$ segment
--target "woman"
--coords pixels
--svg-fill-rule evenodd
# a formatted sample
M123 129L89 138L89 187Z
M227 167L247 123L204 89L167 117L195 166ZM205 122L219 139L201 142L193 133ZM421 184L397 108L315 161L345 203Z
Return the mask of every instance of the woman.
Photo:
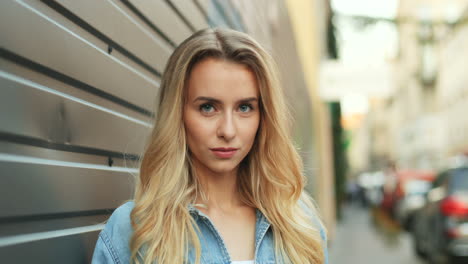
M288 129L288 116L286 106L272 58L255 41L245 34L228 29L206 29L196 33L181 44L170 57L162 78L156 122L142 160L134 201L124 204L114 212L99 237L93 258L93 263L302 263L327 263L326 239L324 230L311 198L303 192L305 178L302 172L302 162L292 142Z

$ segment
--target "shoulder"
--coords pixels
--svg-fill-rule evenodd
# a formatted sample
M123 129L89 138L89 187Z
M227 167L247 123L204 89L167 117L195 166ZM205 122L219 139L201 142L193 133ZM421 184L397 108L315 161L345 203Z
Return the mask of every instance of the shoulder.
M311 207L312 205L308 206L306 202L301 199L300 199L298 203L299 205L310 218L318 230L320 234L323 249L324 259L324 264L328 264L328 246L327 233L326 229L315 208Z
M113 212L111 216L107 222L105 227L103 231L105 231L109 236L130 235L133 230L131 224L130 215L134 207L134 201L129 201L120 206Z
M320 234L322 241L323 246L326 247L327 245L327 232L325 227L320 217L317 213L317 210L307 205L304 201L300 199L298 203L299 203L299 205L309 217L313 223L314 225L318 230Z
M134 202L127 202L115 210L107 222L103 230L100 232L93 255L93 259L92 263L129 263L130 259L130 249L129 245L131 236L133 232L130 217L131 212L134 206Z

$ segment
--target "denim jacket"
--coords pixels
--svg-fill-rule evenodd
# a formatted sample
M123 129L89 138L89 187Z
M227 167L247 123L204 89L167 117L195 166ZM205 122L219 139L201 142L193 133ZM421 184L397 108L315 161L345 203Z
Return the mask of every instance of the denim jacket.
M115 210L106 224L104 229L100 232L93 256L92 264L111 263L130 263L130 254L129 243L133 230L130 221L130 214L134 206L134 202L127 202ZM189 210L192 216L196 221L201 233L199 236L201 244L201 264L230 264L231 260L226 247L219 233L209 218L199 210L190 205ZM275 260L273 234L269 223L264 215L258 210L256 210L255 245L255 264L275 264L280 262ZM320 226L320 232L325 252L325 264L328 264L328 254L326 244L326 238L324 228ZM187 263L194 263L195 257L192 250L190 250Z

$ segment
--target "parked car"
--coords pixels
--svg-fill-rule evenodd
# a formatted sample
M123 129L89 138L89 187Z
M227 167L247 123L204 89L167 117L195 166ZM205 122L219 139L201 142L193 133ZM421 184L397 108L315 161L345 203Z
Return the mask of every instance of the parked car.
M432 185L431 190L427 193L425 205L415 213L413 221L412 230L415 251L418 255L428 259L432 263L468 263L468 166L463 166L442 171L435 180Z
M413 213L417 208L422 206L421 200L425 200L422 196L427 192L430 185L426 184L433 181L435 177L435 173L431 171L411 170L398 170L392 175L388 175L386 183L384 186L384 190L382 204L382 208L388 212L394 218L401 221L402 224L407 224Z
M410 230L414 217L415 212L419 209L424 206L425 202L425 196L432 186L432 182L434 178L433 174L419 174L419 177L411 177L407 178L401 182L401 187L400 196L397 200L395 210L395 216L397 220L404 229L408 231Z

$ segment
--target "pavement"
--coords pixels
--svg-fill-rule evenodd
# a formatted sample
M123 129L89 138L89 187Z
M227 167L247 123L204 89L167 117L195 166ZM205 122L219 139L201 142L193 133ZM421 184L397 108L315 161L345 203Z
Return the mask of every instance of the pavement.
M411 238L409 234L400 229L398 225L382 212L379 210L373 210L360 207L357 205L348 205L343 210L343 219L338 224L335 237L331 242L329 248L329 263L332 264L421 264L425 263L417 257L413 252Z

